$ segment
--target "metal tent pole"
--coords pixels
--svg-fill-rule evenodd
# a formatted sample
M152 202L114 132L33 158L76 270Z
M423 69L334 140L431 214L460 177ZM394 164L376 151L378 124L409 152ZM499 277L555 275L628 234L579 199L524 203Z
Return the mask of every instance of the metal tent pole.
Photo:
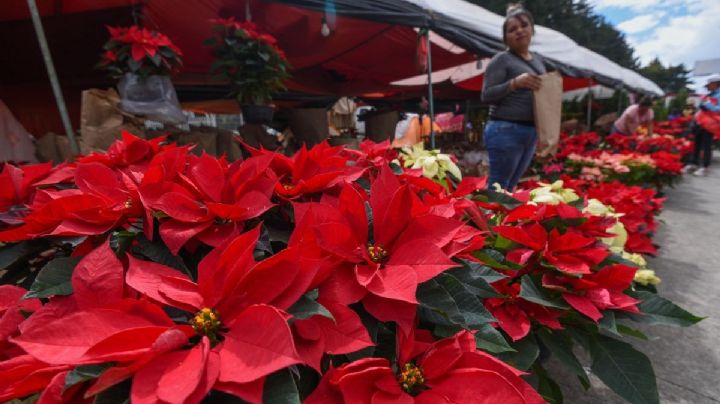
M36 34L46 67L63 125L65 131L68 137L70 147L73 155L79 154L79 149L74 134L56 71L55 70L52 58L47 42L44 31L35 0L27 0L27 2Z
M433 94L432 73L432 61L431 50L432 44L430 40L430 31L428 28L427 33L428 46L427 56L428 84L428 100L429 104L430 126L430 141L431 149L435 149L436 141L436 135L434 129L434 98ZM422 128L422 121L421 126Z
M588 87L588 91L587 112L587 130L589 131L592 129L591 124L591 118L592 96L592 80L590 79L589 81L590 87Z

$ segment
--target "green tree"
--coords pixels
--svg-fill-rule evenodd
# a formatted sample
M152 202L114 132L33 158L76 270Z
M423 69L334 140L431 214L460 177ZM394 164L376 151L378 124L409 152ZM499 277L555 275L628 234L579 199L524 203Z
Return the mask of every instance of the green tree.
M684 89L687 92L690 81L690 71L682 64L664 66L657 57L639 70L640 74L653 81L667 93L677 93Z
M536 23L558 31L566 35L581 45L608 58L618 64L624 67L637 70L639 66L637 60L634 56L634 50L628 43L624 34L619 31L602 16L596 14L592 6L585 0L536 0L524 2L525 8L532 13ZM469 0L470 2L480 6L500 15L505 15L508 3L513 2L506 0Z

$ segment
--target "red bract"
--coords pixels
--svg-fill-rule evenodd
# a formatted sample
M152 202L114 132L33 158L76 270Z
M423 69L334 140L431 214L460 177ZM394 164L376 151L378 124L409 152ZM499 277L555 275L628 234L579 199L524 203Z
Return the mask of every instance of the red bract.
M519 281L513 282L509 279L504 279L491 284L504 297L500 298L489 298L484 301L485 305L491 313L498 321L498 326L510 336L515 341L524 338L530 332L532 320L553 329L561 329L562 327L559 321L559 317L563 314L561 310L553 309L530 302L519 296L521 286Z
M545 402L535 390L519 377L523 374L495 358L476 349L474 336L465 330L454 336L438 341L429 346L422 344L423 350L417 355L399 358L397 373L393 371L388 360L377 358L362 359L331 370L325 374L319 386L305 402L309 404L357 404L374 402L411 404L416 403L488 403L511 403L524 404ZM400 350L411 352L416 349L401 346ZM400 341L402 345L414 343Z
M351 160L343 152L342 147L331 147L326 143L322 143L309 150L304 146L293 156L289 157L273 152L262 149L256 149L246 146L254 156L272 156L272 168L280 180L275 187L275 193L282 198L290 199L327 190L339 184L352 183L363 175L365 168L351 166L347 163Z
M18 166L6 163L0 173L0 222L9 225L21 224L27 211L24 206L31 204L37 188L44 185L52 185L72 179L74 175L74 167L65 164L54 167L49 163Z
M162 152L153 159L140 187L141 198L147 207L146 223L152 223L152 214L160 214L160 236L175 255L193 236L210 246L217 246L238 234L243 228L244 221L257 217L272 207L270 199L277 180L272 172L268 170L272 156L262 156L234 163L229 167L223 158L219 160L205 154L200 157L188 156L186 149L174 149Z
M609 254L606 248L597 246L597 238L587 237L572 229L568 229L564 234L560 234L557 229L553 229L548 233L543 226L537 223L516 227L510 226L497 226L493 229L503 237L524 246L530 249L515 249L510 252L507 258L521 265L527 263L532 254L536 253L549 264L561 271L572 274L591 274L590 269L604 260Z
M207 255L199 264L197 284L175 269L129 257L130 265L127 276L127 284L154 301L194 313L195 317L190 321L195 331L203 337L201 343L187 351L174 351L159 356L136 374L132 394L133 402L180 401L203 397L212 387L237 394L250 402L260 402L265 377L272 372L302 362L295 346L288 322L289 315L283 311L296 302L308 289L316 275L317 267L313 262L304 258L298 248L289 248L257 264L252 256L260 231L256 229L241 235ZM178 389L177 380L184 380L184 386Z
M402 186L386 166L371 186L371 194L368 202L354 187L344 186L337 205L322 202L295 205L297 226L289 245L315 244L330 254L335 261L335 267L327 280L321 284L320 293L322 297L340 303L348 304L360 301L371 314L382 321L396 321L404 330L409 330L414 320L417 301L415 295L417 285L456 265L450 258L462 249L452 241L466 241L478 232L463 233L464 223L427 213L427 209L406 185ZM372 231L368 225L367 202L372 215Z
M619 264L603 267L600 271L579 278L563 277L546 274L543 278L543 287L560 291L565 301L581 313L596 321L603 317L601 310L612 309L638 313L639 309L635 306L640 302L623 293L631 285L637 268Z
M360 145L360 150L358 151L347 149L343 151L353 159L358 167L373 167L379 169L386 165L390 164L394 160L398 158L399 153L396 149L392 148L389 140L378 143L369 140L365 140Z
M45 388L55 376L63 378L56 383L63 384L64 376L57 375L73 366L114 361L121 363L147 357L185 345L193 330L188 326L176 326L161 308L147 302L125 297L123 277L123 266L106 243L94 250L79 262L73 272L72 279L73 295L55 297L19 325L21 334L9 340L29 354L33 359L20 357L1 363L0 368L19 360L29 365L17 377L17 385L6 392L14 397L20 397Z
M367 330L356 313L345 305L320 299L318 302L328 309L333 318L316 315L306 320L297 320L292 324L292 328L298 353L305 363L321 373L321 360L323 353L337 355L350 353L374 345L368 334Z
M119 169L139 183L141 182L151 160L161 149L172 148L176 146L161 146L166 137L162 136L149 140L145 140L135 136L124 130L121 133L122 139L115 142L111 145L105 153L93 153L87 156L82 156L77 159L78 163L98 162L114 169Z
M5 402L12 399L24 397L46 388L57 375L66 375L71 366L65 365L49 365L38 360L29 355L22 355L0 363L0 401Z
M37 299L22 299L27 291L23 288L11 285L0 285L0 360L12 356L9 351L11 346L8 342L9 338L18 334L18 327L25 319L27 315L41 308L41 302Z
M98 235L125 224L129 220L141 217L143 211L137 191L137 186L134 181L122 173L117 172L99 163L78 164L75 170L75 184L78 189L54 190L44 190L36 195L31 211L24 219L24 225L0 232L0 241L16 241L48 235Z

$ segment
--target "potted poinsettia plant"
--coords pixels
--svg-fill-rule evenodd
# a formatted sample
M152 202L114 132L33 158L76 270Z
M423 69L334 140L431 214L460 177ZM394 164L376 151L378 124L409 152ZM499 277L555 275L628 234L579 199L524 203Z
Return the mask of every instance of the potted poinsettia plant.
M266 123L272 120L272 108L268 105L275 93L285 89L284 81L289 77L289 64L283 51L278 47L276 39L268 34L262 33L253 22L237 22L232 17L227 19L218 19L212 20L215 35L207 40L206 44L212 47L216 59L210 69L220 79L229 83L233 93L241 106L245 121L251 123Z
M184 120L175 91L169 76L182 66L182 52L168 37L155 31L136 26L128 27L107 27L111 37L106 43L98 67L108 71L113 78L119 79L118 88L121 98L121 107L127 112L145 115L159 121L170 123L177 123Z

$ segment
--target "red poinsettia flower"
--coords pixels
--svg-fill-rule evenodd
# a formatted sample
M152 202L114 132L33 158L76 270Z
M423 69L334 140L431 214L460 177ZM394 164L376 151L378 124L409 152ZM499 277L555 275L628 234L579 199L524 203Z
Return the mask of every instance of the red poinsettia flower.
M543 287L560 291L565 301L581 313L596 321L603 317L601 310L612 309L638 313L637 305L639 301L625 294L624 291L629 288L633 280L637 268L619 264L603 267L600 271L589 275L585 275L581 278L559 277L547 273L543 278Z
M151 160L161 149L174 148L175 145L161 146L167 137L162 136L148 140L142 139L124 130L120 132L122 139L114 142L105 153L93 153L89 155L78 157L77 162L82 163L97 162L105 165L111 168L119 169L129 176L139 184L142 180L143 176L148 167Z
M5 391L0 386L0 396L6 398L20 397L44 389L50 384L64 385L64 378L67 370L77 365L109 362L114 361L119 363L152 357L162 352L184 346L194 333L189 325L176 325L161 308L144 300L127 298L123 278L124 267L106 242L91 252L76 265L72 277L73 294L69 296L57 296L18 325L21 334L9 340L28 354L0 363L0 376L5 368L9 369L13 382Z
M549 264L561 271L572 274L591 274L591 268L604 260L609 254L605 247L597 246L598 242L596 238L584 236L571 228L561 235L555 227L549 232L541 225L537 223L523 226L497 226L493 229L505 238L527 247L527 249L520 248L512 250L508 255L508 259L522 265L526 264L532 255L536 253Z
M339 355L354 352L370 346L374 345L368 334L367 330L356 313L345 305L325 300L319 299L318 303L322 304L332 315L332 319L321 315L315 315L305 320L297 320L292 324L292 328L298 353L305 363L321 373L321 361L323 354Z
M78 189L47 190L37 193L30 212L24 219L23 225L0 232L0 241L15 241L49 235L99 235L124 224L130 219L141 217L143 212L135 182L123 173L115 171L99 163L77 164L75 171L75 184Z
M415 318L417 285L456 265L450 258L463 249L452 241L466 241L480 234L475 230L464 232L465 225L459 221L429 214L426 208L406 184L402 186L386 165L372 184L369 201L354 187L345 185L336 204L326 202L299 204L295 206L296 229L290 240L290 245L316 245L331 255L329 259L334 260L335 267L327 280L320 285L320 293L323 298L340 303L348 304L360 301L371 314L382 321L395 321L408 332ZM372 229L368 224L368 214L366 202L372 216Z
M37 187L57 184L71 180L74 176L74 165L62 164L54 167L49 163L15 166L6 162L0 174L0 222L10 225L16 225L22 223L22 216L27 213L24 207L32 203Z
M0 362L0 401L5 402L17 398L22 398L47 388L58 375L63 375L63 378L72 367L68 365L49 365L40 361L29 355L17 356L5 361ZM44 401L47 402L60 402L59 401Z
M254 403L260 402L265 377L275 371L302 362L294 343L292 333L287 321L290 316L285 311L306 293L316 274L316 265L302 256L299 248L289 248L257 264L252 256L259 236L259 227L210 252L199 264L197 284L181 272L156 263L141 261L129 256L128 285L154 301L196 314L190 322L202 341L189 350L173 351L160 355L137 372L134 379L132 393L132 402L182 402L202 397L212 388L232 393ZM177 380L183 380L182 387L178 386Z
M324 142L308 150L304 145L294 156L289 157L270 151L245 146L254 156L272 156L272 169L277 174L279 181L275 188L275 193L282 198L293 199L305 195L324 191L340 184L353 182L363 175L365 168L348 165L350 158L343 154L343 147L331 147Z
M27 292L24 288L12 285L0 285L0 360L12 356L10 350L12 346L8 343L8 339L18 334L18 326L25 320L26 315L38 310L42 306L39 299L22 299Z
M237 235L242 231L244 221L257 217L273 206L270 200L275 185L277 181L272 171L268 169L273 156L261 156L228 165L224 159L217 159L205 154L199 157L187 155L187 149L171 149L159 153L153 160L144 177L140 187L141 198L147 207L146 223L152 223L152 213L156 212L165 217L160 220L160 235L174 255L193 237L211 246L217 246Z
M498 321L498 326L510 336L515 341L523 338L528 335L531 328L531 320L534 320L543 325L553 329L561 329L562 327L558 319L563 313L559 310L546 307L528 301L519 296L522 285L518 282L511 283L512 279L503 279L492 284L492 286L504 297L500 298L489 298L484 301L485 306Z
M465 330L454 336L438 341L430 345L422 344L409 348L401 346L401 350L416 353L400 357L396 373L387 359L375 358L362 359L331 370L324 375L318 387L304 403L310 404L359 403L377 402L410 404L415 403L494 403L528 404L545 402L533 388L519 377L522 373L488 354L477 350L473 335ZM403 345L412 344L412 341L400 341Z

